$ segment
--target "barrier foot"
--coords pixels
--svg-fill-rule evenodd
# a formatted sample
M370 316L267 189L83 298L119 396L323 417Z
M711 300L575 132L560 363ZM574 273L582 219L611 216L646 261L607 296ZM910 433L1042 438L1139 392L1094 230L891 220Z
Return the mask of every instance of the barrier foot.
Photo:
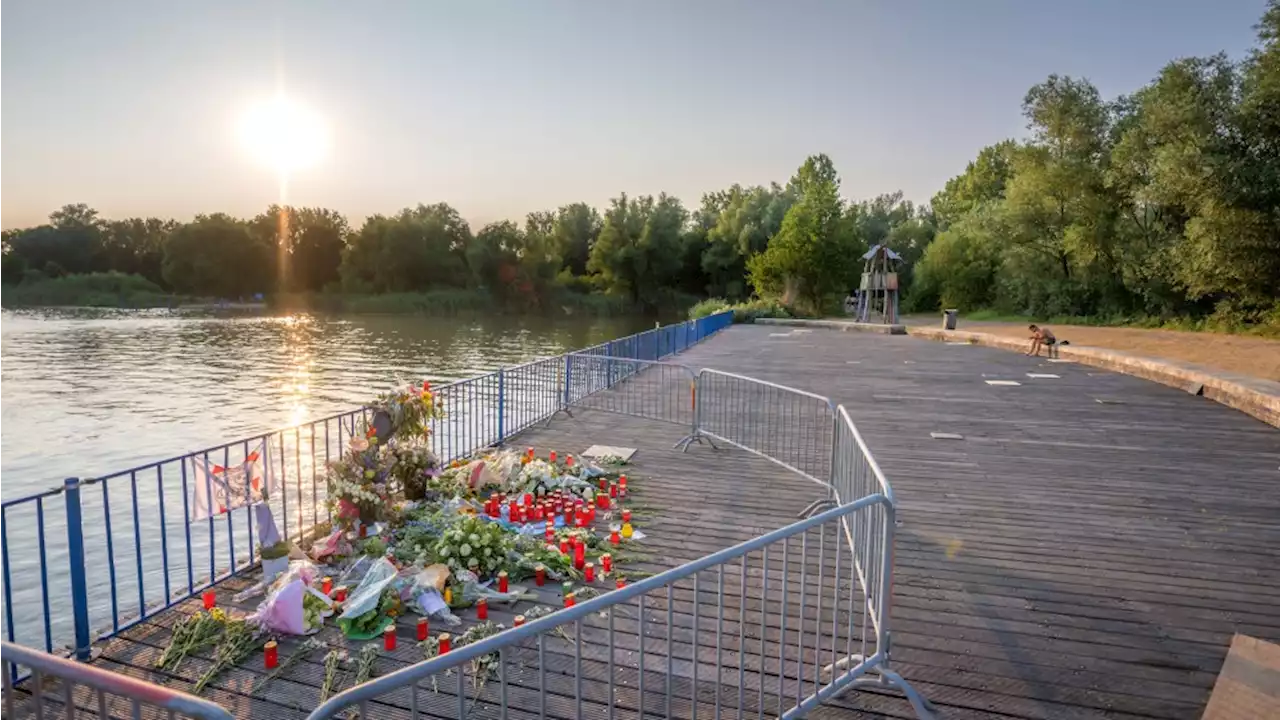
M544 427L549 427L557 415L563 413L571 418L576 418L568 407L564 407L559 409L555 412L548 416L544 424Z
M880 678L860 678L867 683L854 682L855 687L860 684L892 689L902 692L910 703L918 718L925 720L932 720L936 718L937 709L929 700L922 695L907 681L896 672L881 667L878 671Z
M719 447L710 439L696 432L695 434L687 435L674 445L672 449L677 449L683 452L687 452L689 446L694 443L703 444L708 444L713 450L719 450Z
M821 499L812 502L796 516L800 519L805 519L836 506L835 502L829 499Z

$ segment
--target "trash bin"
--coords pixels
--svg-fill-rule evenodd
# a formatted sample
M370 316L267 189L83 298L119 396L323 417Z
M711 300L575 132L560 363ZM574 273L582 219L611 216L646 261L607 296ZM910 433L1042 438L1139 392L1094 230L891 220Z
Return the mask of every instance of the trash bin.
M944 330L955 330L957 326L958 310L956 309L946 309L944 312Z

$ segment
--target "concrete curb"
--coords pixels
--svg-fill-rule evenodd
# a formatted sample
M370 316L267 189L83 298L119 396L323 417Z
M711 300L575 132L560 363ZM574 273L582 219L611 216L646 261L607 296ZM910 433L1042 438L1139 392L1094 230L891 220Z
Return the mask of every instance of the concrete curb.
M1184 390L1192 394L1200 395L1247 414L1280 429L1280 383L1178 361L1144 357L1104 348L1069 345L1059 349L1061 358L1134 376ZM935 328L913 327L907 332L910 336L937 341L961 342L1021 352L1027 351L1028 341L978 332L950 331Z
M898 335L908 334L906 326L898 324L889 325L876 323L863 323L851 321L835 320L814 320L770 318L758 318L753 323L763 325L813 327L841 330L847 332L851 331Z

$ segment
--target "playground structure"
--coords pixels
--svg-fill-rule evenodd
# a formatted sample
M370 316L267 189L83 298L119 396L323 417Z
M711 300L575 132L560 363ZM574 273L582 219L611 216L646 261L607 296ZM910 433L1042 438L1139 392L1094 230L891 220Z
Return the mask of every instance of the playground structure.
M875 245L863 256L864 266L857 295L854 315L857 321L863 323L878 322L884 324L893 324L898 322L899 301L897 269L902 260L901 256L885 245Z

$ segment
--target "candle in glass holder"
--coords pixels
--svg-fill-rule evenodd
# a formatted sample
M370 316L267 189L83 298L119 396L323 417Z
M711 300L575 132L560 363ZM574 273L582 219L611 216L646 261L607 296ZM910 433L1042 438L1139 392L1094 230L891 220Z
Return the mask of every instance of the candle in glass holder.
M529 446L526 450L526 456L531 459L535 456L535 451L533 447Z
M512 522L516 522L516 518L518 517L519 505L513 498L508 504L508 519Z
M397 646L397 639L394 624L390 624L385 629L383 634L384 642L384 649L388 651L394 651Z
M602 492L607 490L608 486L608 479L602 476L599 481L599 490Z
M604 572L612 572L612 558L611 554L605 553L601 557L602 568Z
M423 617L418 619L416 627L416 637L418 641L423 641L427 639L429 628L429 623L427 617Z
M621 475L619 479L619 492L621 496L625 497L627 493L627 479L625 475Z
M576 569L581 570L584 568L585 562L585 544L580 542L574 546L574 564Z
M534 497L532 493L525 493L523 500L523 503L526 508L531 507L533 503Z
M499 572L498 577L498 590L502 593L509 593L509 577L507 572L504 570Z
M476 601L477 618L480 620L486 620L488 617L488 611L487 600L482 597Z
M278 643L274 640L269 640L264 646L264 665L266 669L273 669L277 667L278 663Z
M574 460L572 454L566 456L566 467L572 468L574 464Z
M632 538L634 531L631 522L624 522L621 528L621 534L623 538L628 540Z
M520 627L525 623L526 619L524 615L518 615L514 617L513 623L514 627Z
M544 518L544 510L543 505L540 503L532 506L532 521L542 521Z
M632 520L632 512L628 509L624 509L622 512L622 519L624 523L630 523Z
M557 460L557 454L553 449L549 454L549 461L554 464Z
M597 506L601 509L608 509L610 505L610 496L605 492L601 492L596 495Z
M587 562L584 567L584 581L590 583L595 581L594 564Z
M562 554L567 554L570 548L568 539L569 538L565 537L560 539L560 545L559 549Z
M564 523L566 527L571 527L574 522L574 514L575 508L569 505L565 505L563 513L564 517Z
M554 543L555 537L554 526L549 524L546 528L545 533L545 539L547 543Z
M332 578L327 576L322 578L322 593L326 595L330 595L332 591Z
M611 498L618 498L618 483L615 481L609 484L609 494Z
M626 583L625 578L619 576L616 581L616 588L621 589L625 587Z
M443 598L446 605L451 606L452 604L452 591L450 587L446 587L444 591Z
M569 608L574 606L575 602L575 595L571 592L564 595L564 607Z
M204 609L209 610L215 607L216 603L216 592L211 588L203 591L202 596L202 600Z
M611 529L610 540L611 544L615 545L619 545L621 543L620 530L619 526L613 526Z
M348 589L346 586L338 586L335 590L335 594L334 598L336 602L343 602L346 600Z
M535 565L535 582L537 586L542 586L545 584L546 576L546 572L545 567L541 564Z
M451 636L447 633L443 633L438 636L438 654L441 655L448 653L451 647Z

